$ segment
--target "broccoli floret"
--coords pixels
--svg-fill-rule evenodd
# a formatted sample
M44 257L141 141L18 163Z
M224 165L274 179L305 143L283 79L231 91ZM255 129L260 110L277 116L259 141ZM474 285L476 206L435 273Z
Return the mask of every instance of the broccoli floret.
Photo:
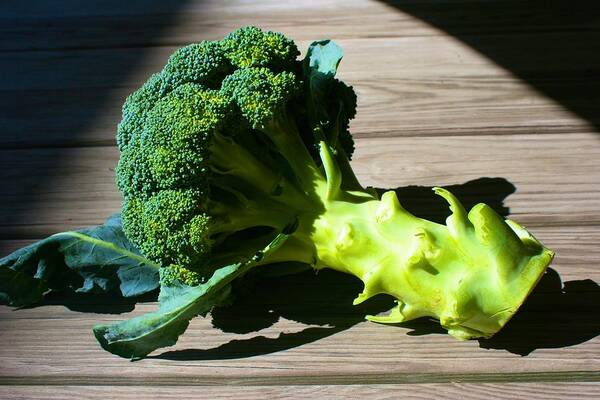
M117 138L121 155L117 171L117 184L124 197L123 230L148 258L163 266L162 280L197 285L207 281L217 268L248 258L291 223L298 227L289 239L255 264L271 264L286 261L309 263L316 269L327 267L353 274L366 285L356 304L378 293L392 294L398 301L398 308L388 317L369 317L376 322L399 322L422 316L434 316L457 338L489 337L499 330L516 311L551 260L552 254L516 223L505 221L486 205L477 205L468 214L450 193L440 188L435 192L447 200L453 212L445 227L416 217L405 211L392 191L380 197L359 184L349 164L355 146L348 125L356 113L356 97L353 88L334 78L342 51L330 41L315 42L301 62L295 43L281 34L249 27L236 30L220 41L204 42L184 47L171 56L166 66L126 100Z
M300 53L295 43L280 33L265 31L253 26L248 26L232 32L221 41L221 46L226 56L232 64L239 68L252 67L268 67L274 70L287 70L292 69L298 64L296 59Z
M146 114L161 97L162 88L164 84L162 74L158 73L151 76L145 84L139 89L130 95L126 100L123 106L123 117L118 127L117 136L117 145L122 152L130 143L133 137L138 137L140 132L144 127Z
M201 43L188 45L178 50L172 54L162 72L164 78L164 82L161 88L165 92L174 87L187 83L196 83L208 88L218 88L222 79L233 70L233 66L225 55L222 44L219 42L206 41Z

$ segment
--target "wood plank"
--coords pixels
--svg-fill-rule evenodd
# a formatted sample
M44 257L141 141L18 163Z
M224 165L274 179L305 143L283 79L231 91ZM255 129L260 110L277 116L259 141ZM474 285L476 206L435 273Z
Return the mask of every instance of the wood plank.
M0 342L11 346L0 346L0 384L35 384L46 385L69 384L130 384L151 378L155 384L323 384L449 382L596 380L600 378L600 326L596 318L600 301L600 268L600 254L593 245L600 239L600 231L597 227L559 228L539 228L538 236L558 253L551 269L509 325L491 340L460 342L447 335L434 322L420 321L402 326L383 326L362 321L364 315L384 311L393 305L389 297L382 296L358 307L351 306L353 300L362 289L359 281L350 276L326 270L316 275L309 273L289 277L265 279L237 294L239 299L230 307L213 312L212 317L195 319L175 347L156 351L153 358L130 364L105 352L98 346L91 332L92 325L125 319L155 309L155 303L143 302L134 307L130 301L86 296L51 295L42 307L14 311L0 306ZM356 360L360 360L361 369L357 377ZM170 368L177 368L177 373L169 374Z
M480 6L476 1L402 1L400 11L382 2L353 0L343 2L344 12L340 12L341 1L335 0L297 2L292 0L276 1L174 1L152 4L136 1L122 2L113 0L103 2L93 7L77 1L66 1L50 6L43 1L29 2L25 8L15 2L0 4L0 51L82 48L134 47L165 45L178 45L195 41L201 36L214 39L240 26L256 24L283 31L299 39L312 40L316 32L325 37L349 38L364 37L431 36L446 34L412 15L426 14L431 22L440 24L456 33L473 35L480 34L509 35L544 32L581 31L592 33L598 31L592 7L585 7L585 1L567 11L556 2L546 2L542 8L535 2L502 1L495 5ZM114 35L115 30L121 31L119 35ZM362 23L355 23L358 17ZM557 13L563 18L557 19Z
M545 400L560 399L595 399L600 389L598 382L565 382L563 383L503 383L475 384L471 383L382 385L308 385L286 386L243 386L233 387L229 386L217 387L193 386L163 387L134 386L126 387L96 386L0 386L0 396L5 399L26 399L30 400L63 399L106 399L106 397L124 399L177 399L186 398L237 399L255 399L259 398L280 399L296 398L311 399L345 399L352 398L387 399L392 398L415 399L448 398L461 398L466 400L485 399L521 399L525 396L531 400L541 399Z
M503 177L515 186L516 193L508 197L505 205L511 209L510 217L531 227L558 224L597 224L596 212L585 211L598 199L598 176L600 165L597 160L600 149L597 134L586 135L574 134L548 137L532 135L518 135L505 137L491 136L428 138L386 138L359 142L353 166L361 180L367 184L379 187L391 187L417 183L430 187L439 182L446 184L459 180L468 181L484 176ZM585 142L590 146L584 150ZM454 176L460 170L460 177Z
M128 76L128 84L137 86L146 80L151 74L160 70L166 62L168 58L179 46L163 46L150 49L144 48L121 48L81 50L0 53L0 70L2 77L2 91L21 90L40 90L112 88L118 87L124 74L132 73L114 66L131 64L145 56L144 62L133 76ZM446 37L407 37L409 38L355 39L339 40L338 42L345 50L345 60L339 74L353 85L355 76L389 76L395 74L408 78L417 76L426 79L440 79L440 71L446 71L447 76L481 78L503 73L502 69L491 63L461 43ZM560 60L547 72L558 72L565 69L577 69L567 60ZM524 70L539 71L540 66L533 61L529 65L523 66ZM303 50L308 47L310 40L298 40L298 47ZM509 47L516 39L509 38L504 46ZM403 58L399 62L397 54L403 54ZM388 67L397 64L396 68ZM569 37L562 39L568 41Z
M431 323L421 323L413 328L386 326L357 321L358 316L341 315L341 306L324 307L309 300L326 292L340 294L339 287L299 286L313 294L300 307L312 310L313 315L299 314L297 304L286 304L285 291L297 291L291 281L286 285L281 285L271 293L272 302L278 322L245 334L224 332L213 327L210 319L196 318L175 347L157 351L152 357L137 363L131 363L105 352L96 342L91 332L92 325L122 319L155 309L153 304L138 305L133 313L122 315L78 313L55 306L10 312L1 307L2 330L0 338L11 345L0 347L1 375L5 384L18 383L56 384L103 383L125 384L149 379L156 384L169 385L175 382L205 384L262 384L327 383L350 384L354 383L433 382L463 380L499 380L509 382L528 379L526 375L542 373L542 379L529 376L529 380L549 380L577 380L571 371L582 371L581 380L598 379L600 346L597 329L592 326L590 308L575 313L553 312L551 316L561 323L548 324L548 310L541 312L523 313L522 317L530 321L519 324L519 339L502 339L492 342L460 342L443 333ZM244 308L245 317L235 313L217 324L233 324L238 330L261 321L265 313L257 305ZM582 343L569 343L575 335L583 335ZM287 318L293 318L313 323L304 325ZM555 374L551 379L543 373ZM355 365L360 359L360 371Z
M529 227L557 225L600 225L600 206L598 202L600 183L597 178L600 171L600 143L595 133L552 135L552 141L545 135L519 135L500 137L491 135L432 138L359 138L353 166L362 184L385 188L401 187L399 194L402 201L418 215L441 219L448 207L440 200L433 200L427 188L436 185L458 185L453 187L460 197L470 201L484 200L497 208L502 207L502 200L508 196L504 205L510 208L511 217ZM114 183L114 169L119 155L115 147L65 148L8 150L0 152L0 182L5 189L0 194L0 238L38 238L59 231L97 224L120 208L121 200ZM483 177L501 177L495 180L465 183ZM416 184L424 186L420 188L405 187Z
M425 24L412 17L394 15L386 5L375 2L355 1L343 2L345 12L339 13L340 0L295 2L288 0L255 2L239 1L177 1L149 7L144 3L125 4L114 1L111 8L99 7L100 10L93 10L76 3L64 10L48 12L43 4L35 5L15 15L8 10L0 10L0 33L3 39L0 43L0 51L46 50L52 49L134 47L165 45L179 45L205 39L216 39L241 26L258 25L292 34L299 39L314 40L313 33L318 32L327 36L346 37L369 36L390 36L390 32L414 35L424 31L429 34ZM359 14L368 23L357 27L354 21ZM123 31L121 35L113 35L115 29ZM172 27L173 22L177 24L176 29Z
M150 73L159 69L175 46L204 39L216 39L238 26L251 23L283 32L296 39L304 47L309 40L328 36L340 42L348 53L341 74L357 86L361 99L361 111L354 127L357 135L424 135L489 133L562 132L588 129L590 123L599 127L598 110L600 83L593 71L600 69L598 18L594 1L582 1L567 11L560 2L522 2L506 0L481 7L477 2L416 1L382 2L356 0L344 2L341 14L339 0L295 2L289 0L256 2L240 1L177 1L149 6L143 2L105 2L96 9L73 1L50 6L43 2L36 2L25 8L14 2L0 4L0 49L11 50L0 57L1 86L0 105L7 116L0 116L5 133L0 145L16 146L111 144L124 95L139 85Z
M358 116L351 126L356 136L441 135L473 134L560 133L591 130L590 124L530 87L540 84L549 90L561 94L561 101L587 115L600 100L600 81L581 71L600 67L600 63L577 64L567 57L548 65L539 63L541 55L519 65L520 71L507 72L467 46L451 38L435 36L370 39L339 39L347 54L339 72L341 77L356 88L359 98ZM0 123L4 128L0 145L5 147L112 144L121 106L127 94L143 83L151 73L160 70L175 47L159 47L10 53L0 54L0 109L5 110L0 117ZM556 38L548 33L541 41L563 41L572 47L580 45L569 33ZM507 52L522 39L506 37L499 52ZM513 73L533 75L528 84L514 77ZM308 41L299 41L300 48L306 48Z

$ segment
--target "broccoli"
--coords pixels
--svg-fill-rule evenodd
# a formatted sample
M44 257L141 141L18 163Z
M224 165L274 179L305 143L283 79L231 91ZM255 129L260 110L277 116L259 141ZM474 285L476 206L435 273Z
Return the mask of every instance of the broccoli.
M123 322L94 326L94 334L104 349L127 358L141 358L158 348L173 345L194 317L231 301L233 284L244 284L243 277L252 270L281 274L298 272L298 264L315 270L329 268L356 276L365 284L354 305L381 293L395 297L397 304L388 316L366 316L377 323L399 323L422 317L434 317L457 339L487 338L499 331L519 308L543 274L554 255L519 224L502 218L486 204L477 204L468 213L455 196L442 187L433 190L449 204L451 212L444 225L416 217L403 208L394 191L381 194L360 184L349 163L355 148L348 124L356 116L357 100L354 89L335 77L343 53L335 43L325 40L312 43L302 60L294 42L281 34L246 26L233 32L220 41L207 41L180 48L170 57L165 67L126 99L116 137L120 155L115 181L124 199L121 214L109 218L105 224L76 231L58 233L0 259L0 302L22 307L36 304L48 291L70 291L80 293L112 293L131 298L160 289L158 310Z
M492 336L508 321L534 287L554 255L517 223L504 220L484 203L467 212L451 193L439 187L434 192L448 201L452 213L444 226L413 216L403 208L392 190L379 197L372 189L361 187L349 164L355 146L347 126L357 111L354 90L334 77L343 52L332 41L313 42L304 59L298 61L299 52L293 41L280 34L246 26L231 33L222 40L189 45L173 53L165 67L126 100L117 136L120 158L117 170L117 184L124 197L122 213L124 232L149 260L161 266L162 285L208 286L224 265L244 265L279 233L288 230L286 240L253 260L253 266L299 261L317 269L330 268L355 275L364 282L364 291L355 299L355 305L381 292L396 297L398 306L388 316L368 316L372 322L397 323L425 316L435 317L458 340ZM99 338L109 350L111 340L103 329Z

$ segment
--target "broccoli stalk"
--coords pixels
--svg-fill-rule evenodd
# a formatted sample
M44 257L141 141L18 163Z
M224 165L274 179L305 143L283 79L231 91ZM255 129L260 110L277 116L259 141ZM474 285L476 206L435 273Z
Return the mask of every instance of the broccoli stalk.
M367 316L369 320L380 323L399 323L426 316L435 317L450 334L459 339L490 337L506 324L534 287L553 257L553 253L544 247L522 227L513 221L505 221L486 204L478 204L468 213L450 191L437 187L434 192L448 201L452 213L444 226L416 217L404 209L393 191L388 191L379 199L365 191L361 193L340 190L340 172L326 144L321 142L321 153L327 177L316 190L323 204L324 211L314 219L308 216L293 236L314 246L314 269L329 268L354 275L364 282L364 290L353 302L358 304L381 292L396 297L398 305L388 316Z

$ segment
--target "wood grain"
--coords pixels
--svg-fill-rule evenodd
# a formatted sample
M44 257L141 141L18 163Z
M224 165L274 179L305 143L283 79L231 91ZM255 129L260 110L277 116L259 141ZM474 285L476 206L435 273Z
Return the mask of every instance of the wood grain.
M438 64L447 66L434 78L412 78L403 72L377 76L356 76L347 82L354 85L359 97L358 117L351 125L354 137L445 136L488 134L503 135L586 132L590 130L589 125L551 101L542 97L520 81L501 72L492 72L490 77L452 76L447 62L440 60ZM113 145L117 125L121 118L121 107L127 95L137 89L151 71L144 71L139 74L139 84L122 88L83 88L35 90L10 90L0 93L0 106L5 112L0 117L0 122L7 127L0 139L1 148ZM579 82L557 80L556 86L570 87L589 84L583 76ZM341 69L346 71L350 61L345 61ZM371 69L362 62L363 73ZM377 63L378 56L374 55L368 58ZM457 70L462 70L461 65L455 65ZM404 52L409 58L410 50Z
M500 349L486 349L476 341L462 342L440 333L417 336L407 334L411 329L396 327L386 327L364 322L340 331L323 327L309 327L283 318L273 326L245 335L226 333L212 327L209 319L196 318L175 347L155 352L156 357L132 363L107 353L99 347L91 333L93 324L120 320L126 316L79 314L61 312L58 306L47 306L40 310L20 310L17 318L7 318L3 311L1 339L12 344L0 350L3 368L0 372L4 384L34 382L45 385L51 382L99 384L103 381L134 382L140 379L150 379L158 384L168 385L174 382L206 384L261 384L328 383L349 384L359 382L382 383L405 382L444 382L464 379L513 381L520 380L578 380L569 371L582 371L580 380L598 379L600 343L597 339L569 347L537 349L526 357ZM523 328L539 337L541 329L547 333L545 326L531 324ZM154 309L154 305L141 305L130 316ZM553 373L549 376L535 377L537 373ZM361 360L357 370L356 360Z
M103 298L51 296L45 306L15 311L0 306L0 343L11 343L0 347L0 384L99 384L108 382L126 384L150 377L157 384L249 384L366 383L399 383L465 381L499 381L596 380L600 375L600 341L596 336L600 330L596 318L600 296L598 263L600 255L593 246L600 238L600 231L592 227L567 228L540 228L538 236L558 253L552 268L511 323L491 341L460 342L445 334L432 322L422 321L413 325L392 327L363 322L363 314L384 311L393 304L383 297L363 308L351 306L352 299L361 291L360 282L347 275L324 270L317 276L310 274L279 279L263 280L229 309L218 311L210 318L196 318L175 347L156 351L153 358L130 364L101 350L91 332L92 325L125 319L155 309L155 303L140 303L135 308L126 301L109 301ZM357 377L356 360L360 360L360 377ZM2 249L17 244L4 241Z
M197 41L199 35L208 39L216 39L238 27L253 24L265 25L301 40L312 40L317 37L354 38L358 37L445 36L443 32L406 13L402 13L383 3L354 0L345 1L342 13L337 0L307 1L299 2L291 0L247 1L177 1L153 3L133 2L125 8L119 0L104 1L93 6L72 0L49 6L45 1L29 1L27 8L6 2L0 6L0 51L15 51L84 48L144 47L163 45L178 45ZM464 34L477 34L483 31L499 35L505 35L587 31L593 35L598 29L590 9L579 8L563 14L563 19L558 23L554 18L557 5L550 2L540 9L535 2L519 3L517 7L510 7L514 2L504 1L504 7L482 7L475 1L424 1L403 1L411 9L417 7L435 15L444 11L453 27ZM468 18L468 9L476 9L480 18ZM162 35L154 35L157 28L162 30ZM111 34L117 29L122 30L120 35ZM525 19L529 20L528 24L519 23Z
M366 398L376 400L398 398L408 399L461 398L466 400L485 399L519 399L524 397L534 400L573 399L596 399L600 389L599 384L594 382L578 383L510 383L478 384L457 382L448 384L362 385L351 385L345 386L333 385L269 386L242 386L234 387L228 386L207 388L202 386L154 387L142 386L121 387L101 386L0 386L0 397L32 400L61 399L104 399L108 397L123 399L172 399L205 398L209 392L212 399L255 399L259 398L280 399L294 398L313 399L331 399Z

